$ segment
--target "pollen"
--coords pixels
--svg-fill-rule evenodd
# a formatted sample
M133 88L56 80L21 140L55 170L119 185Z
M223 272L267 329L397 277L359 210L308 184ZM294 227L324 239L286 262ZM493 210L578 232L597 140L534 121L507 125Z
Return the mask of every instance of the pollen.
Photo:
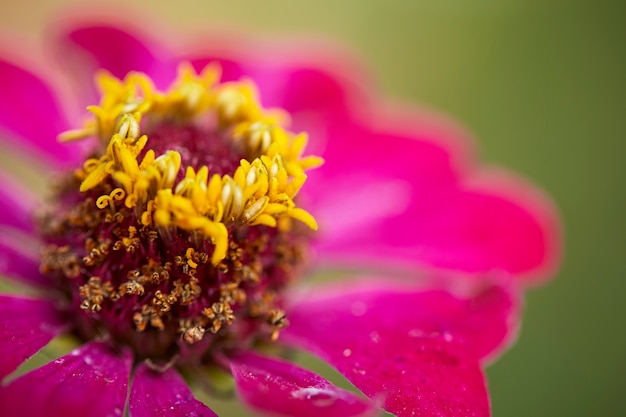
M90 117L81 128L60 134L60 141L94 138L95 148L82 165L63 179L53 200L41 218L40 229L47 246L42 258L41 271L54 277L80 315L75 332L82 337L108 337L115 343L131 345L142 358L170 360L181 344L192 345L204 341L205 349L217 349L224 340L232 343L233 338L250 344L259 339L275 340L288 321L283 310L283 290L305 264L308 236L319 227L314 217L299 204L298 194L306 182L308 171L324 163L320 157L304 156L308 135L287 130L288 115L280 109L266 109L260 104L259 93L251 80L220 83L220 66L210 64L198 73L190 64L182 64L170 87L162 91L143 73L130 73L122 80L102 71L95 78L102 96L98 105L89 106Z
M250 81L217 84L219 71L212 65L198 74L186 63L180 67L178 78L167 92L156 92L151 81L143 74L131 73L123 80L118 80L105 73L99 75L98 82L103 94L101 105L88 107L95 118L88 122L83 131L84 136L96 134L107 148L102 156L88 159L77 174L81 180L80 191L89 191L112 178L118 186L111 194L98 197L97 206L104 209L112 199L124 200L125 207L138 209L144 226L154 225L163 228L173 227L195 232L212 241L215 247L211 259L215 266L225 257L228 244L227 226L235 223L276 227L280 218L299 220L315 231L318 225L310 214L295 204L294 199L306 180L305 171L322 164L320 157L301 157L307 139L305 134L293 135L278 124L281 112L263 110L258 101L258 94ZM209 172L209 166L181 167L181 154L171 149L158 156L153 149L146 149L149 139L140 129L142 117L149 126L173 120L182 123L199 122L203 119L216 118L217 127L243 157L232 175ZM185 173L182 179L177 178L182 167Z

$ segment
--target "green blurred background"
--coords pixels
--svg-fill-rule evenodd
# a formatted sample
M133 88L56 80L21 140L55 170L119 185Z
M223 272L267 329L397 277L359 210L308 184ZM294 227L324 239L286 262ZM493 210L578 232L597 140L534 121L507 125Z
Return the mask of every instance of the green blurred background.
M197 0L115 2L67 0L24 1L0 3L0 32L22 41L39 42L49 20L74 6L89 4L108 5L111 12L140 20L143 12L181 30L223 27L258 34L319 34L347 45L363 58L385 93L406 100L418 102L450 114L474 131L483 160L513 169L544 187L555 199L563 215L566 233L565 262L556 280L549 285L529 291L521 336L515 347L488 369L494 416L626 416L626 332L626 271L624 257L626 231L624 185L626 170L624 126L626 61L626 1L541 0L352 0L283 1Z

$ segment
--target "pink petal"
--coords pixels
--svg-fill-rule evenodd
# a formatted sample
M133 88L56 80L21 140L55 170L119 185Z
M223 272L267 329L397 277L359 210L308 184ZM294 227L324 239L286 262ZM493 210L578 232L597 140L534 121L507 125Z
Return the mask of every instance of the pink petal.
M476 273L499 271L519 275L522 280L541 278L551 273L559 258L559 225L551 203L532 186L503 172L487 174L471 168L471 152L461 131L442 122L423 120L424 129L396 133L383 129L379 131L357 128L329 148L326 154L326 165L317 172L312 173L305 189L321 228L318 250L323 262L372 262L426 266ZM334 184L330 188L321 184Z
M121 353L115 351L105 343L91 342L86 345L17 379L4 388L0 388L0 400L4 415L8 417L27 416L50 416L77 417L122 416L124 412L132 356L127 352Z
M454 339L455 344L462 345L466 355L482 359L491 356L516 334L519 317L518 289L508 287L482 284L460 288L453 288L455 292L450 292L450 287L458 286L458 276L445 281L440 277L423 287L406 286L392 280L364 280L339 284L306 292L306 296L295 296L294 304L289 309L290 326L283 333L288 335L297 330L302 317L315 315L322 311L328 311L328 320L337 321L339 326L361 325L370 331L354 330L363 333L384 331L409 340L421 335L444 335L446 339Z
M54 307L49 301L23 298L5 295L0 295L0 381L43 347L54 337L62 331L62 323Z
M32 216L34 208L36 203L36 199L32 191L12 180L0 171L0 226L10 226L27 231L31 231L33 227Z
M406 179L421 193L448 187L454 184L463 176L469 173L474 152L469 135L466 131L445 117L434 112L422 109L405 109L393 107L387 108L382 107L360 115L359 119L352 119L348 130L337 132L323 154L327 161L324 169L333 170L335 174L355 171L373 173L385 177Z
M175 370L171 368L161 373L152 370L144 364L140 364L135 371L133 379L129 404L131 417L169 416L174 417L180 416L205 417L218 416L202 403L195 399L186 383Z
M131 71L139 71L148 74L158 87L164 88L176 77L176 64L172 59L171 53L164 48L157 40L149 39L138 26L130 24L125 28L116 27L107 23L96 23L89 25L83 21L81 26L61 35L61 54L68 54L76 59L91 58L90 62L81 62L93 71L97 69L105 69L118 78L122 78ZM85 66L79 70L85 72Z
M316 154L324 152L324 147L332 147L333 143L340 142L347 128L353 126L357 117L368 110L373 102L362 86L372 85L372 80L348 53L337 48L333 45L307 42L295 42L291 45L280 45L269 52L270 59L266 59L265 64L254 73L249 75L258 83L264 105L286 109L292 119L292 129L297 132L303 131L309 134L307 153Z
M219 64L221 71L221 77L220 79L222 82L237 81L250 74L250 68L246 69L244 63L234 59L227 53L222 54L219 52L203 52L201 57L193 57L188 59L182 58L181 61L189 61L198 72L203 70L208 64Z
M417 205L423 210L433 206L437 195L449 193L456 188L468 155L462 145L449 138L453 134L426 128L421 132L416 131L409 134L370 132L362 127L355 126L329 143L324 155L326 161L323 167L311 173L303 191L306 202L321 223L323 243L341 246L346 239L350 240L355 233L367 234L372 226L384 228L384 223L391 217L404 213L410 205ZM391 236L380 243L393 246Z
M256 355L251 353L245 353L237 356L231 360L231 367L239 395L248 405L257 410L277 416L312 417L322 416L331 417L368 416L377 415L377 409L373 403L362 399L354 394L334 386L330 382L315 374L289 363Z
M30 237L24 236L17 230L10 228L0 227L0 275L18 282L47 287L50 283L49 278L40 273L39 269L41 253L39 245L35 242Z
M400 215L393 211L398 207L383 200L378 203L365 198L361 203L366 209L350 218L347 212L337 211L338 219L349 219L332 234L322 235L317 248L322 259L328 262L371 262L426 266L463 271L479 275L499 271L516 275L522 281L538 280L552 273L560 257L559 228L557 217L547 199L538 197L537 192L520 181L508 181L507 188L493 189L478 182L432 198L436 201L421 205L412 201ZM383 189L393 195L393 190L406 191L407 187L391 182L383 183L380 179L371 183L369 190ZM388 196L400 203L405 202L406 197L401 194L397 198L392 195ZM365 194L368 190L363 190L362 195L355 187L351 199ZM378 198L386 195L384 191L377 191ZM331 208L340 206L328 204ZM345 225L352 226L348 231Z
M370 120L356 121L348 128L335 133L324 152L325 163L323 167L311 173L302 194L307 207L311 209L321 225L320 238L320 248L325 256L348 251L360 252L360 245L353 244L365 235L367 244L370 231L381 234L371 241L378 241L383 249L396 247L394 236L383 232L389 219L405 213L410 206L417 206L421 211L408 213L414 217L433 211L443 196L455 191L460 180L467 172L472 153L467 135L451 123L441 117L424 112L413 111L406 117L410 122L396 116L377 122Z
M558 211L547 194L527 181L501 169L490 168L468 181L468 188L480 199L495 199L496 203L489 204L489 208L497 213L483 213L483 217L492 218L490 233L494 236L499 228L507 230L508 240L501 234L498 238L484 243L490 245L489 250L494 256L507 262L507 270L522 274L522 278L529 282L537 282L553 275L561 262L562 250L562 234ZM503 204L506 208L501 209L497 206Z
M39 151L53 162L61 163L67 160L68 148L57 142L57 135L68 128L68 123L55 94L43 80L30 71L4 59L0 59L0 90L2 94L0 98L0 129L25 141L19 144L27 146L31 150Z
M499 287L488 288L471 298L462 298L442 290L406 288L379 283L343 286L306 294L306 298L298 299L288 311L289 327L281 333L281 341L308 350L326 360L334 366L369 397L383 401L387 411L403 416L417 414L426 416L489 415L489 403L483 376L479 364L480 359L492 354L515 334L517 306L510 293Z

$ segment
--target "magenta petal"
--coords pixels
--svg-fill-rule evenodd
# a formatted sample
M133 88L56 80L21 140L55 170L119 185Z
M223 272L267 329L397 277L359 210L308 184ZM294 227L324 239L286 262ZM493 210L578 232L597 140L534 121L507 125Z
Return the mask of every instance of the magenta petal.
M250 76L258 83L264 104L285 109L290 114L293 130L307 132L310 140L306 153L317 154L323 152L324 146L336 141L341 141L346 127L351 125L360 109L370 104L363 90L358 87L356 80L362 77L356 70L349 73L340 67L338 56L333 65L326 68L322 67L324 61L312 62L313 58L327 58L311 50L311 55L304 57L302 50L296 51L287 50L282 57L276 56L273 65L261 68ZM330 67L335 67L333 72Z
M33 209L35 205L35 197L31 191L14 181L13 181L0 172L0 225L5 225L28 231L32 230L33 225L31 217Z
M67 159L67 149L57 142L57 135L68 128L68 124L63 112L53 92L44 81L29 71L10 62L0 59L0 90L2 94L0 98L0 129L25 140L24 144L29 145L31 149L41 152L53 161L60 162Z
M21 236L19 231L9 228L4 228L0 227L0 276L8 278L18 282L47 287L51 281L44 275L39 272L40 259L40 249L38 245L33 243L23 236Z
M32 371L15 380L5 388L0 388L0 400L4 416L10 417L25 416L101 417L110 416L123 416L127 394L128 383L132 358L129 352L120 353L114 351L107 343L92 342L65 356Z
M466 355L482 359L490 357L516 334L519 317L519 296L516 290L497 286L484 287L470 296L460 296L443 289L410 287L379 280L371 282L341 284L307 292L306 298L297 297L295 303L288 309L290 325L281 334L290 340L294 337L312 343L323 343L305 335L307 331L319 332L332 340L345 335L339 331L335 332L328 329L350 329L367 343L375 341L368 336L385 333L396 338L410 340L424 336L429 337L443 335L445 340L453 340L455 345L462 345ZM314 321L308 319L318 315Z
M428 416L489 415L489 402L479 361L506 343L515 332L516 303L510 294L498 287L486 289L473 298L461 298L443 290L419 290L408 288L392 288L386 283L336 288L307 295L288 310L290 326L281 333L281 341L308 350L326 360L334 366L369 397L383 401L386 410L401 416L415 413Z
M405 111L406 116L395 116L390 120L377 121L382 115L372 115L365 125L361 125L362 120L356 120L348 129L338 132L329 143L324 153L326 163L320 171L324 175L336 175L356 172L373 174L384 177L409 181L418 193L418 198L422 195L440 191L456 184L461 177L467 173L473 152L468 134L456 125L440 116L421 111Z
M289 363L256 355L252 353L245 353L237 356L231 360L231 367L240 397L253 408L277 416L312 417L324 416L329 417L369 416L377 414L377 407L372 403L361 398L354 394L334 386L330 382L315 374Z
M520 280L527 281L549 276L560 258L559 222L550 202L529 185L506 174L501 173L496 177L472 180L455 187L442 188L436 192L422 194L410 189L396 195L391 206L388 199L377 202L372 198L362 203L363 210L357 210L352 220L333 228L329 226L332 233L322 237L318 248L321 258L330 261L374 260L458 270L476 274L500 271L518 276ZM367 217L368 212L386 206L404 209L401 215L388 210L388 216ZM350 218L349 213L337 210L333 213L321 212L322 233L325 218L331 219L328 224L334 225L333 214L337 219ZM351 198L359 195L359 187L351 187ZM343 188L337 188L330 196L339 194ZM394 182L388 181L387 189L393 189ZM348 234L345 224L353 226ZM365 215L363 222L357 223L358 219ZM335 203L326 207L340 207ZM379 191L376 196L385 195ZM385 184L379 179L378 184Z
M357 257L376 259L387 257L405 242L399 242L395 232L388 231L389 220L397 218L408 219L403 225L403 234L419 239L412 223L436 211L449 194L457 190L459 181L466 173L472 152L465 134L461 129L440 117L416 111L410 111L410 124L402 117L394 115L393 120L385 120L385 126L361 126L356 124L343 131L333 132L336 136L329 143L323 155L326 161L323 167L311 173L302 194L320 224L319 244L318 249L324 261ZM392 261L425 262L419 250L408 248ZM380 256L371 258L378 250Z
M131 417L155 417L162 416L181 417L185 416L196 417L212 417L217 415L200 401L196 400L186 383L175 370L171 368L161 373L152 370L144 364L140 364L135 371L133 379L129 404Z
M520 274L520 279L526 281L538 281L552 275L560 262L561 254L561 227L557 211L547 195L524 180L503 170L491 169L484 172L469 182L462 198L461 204L466 205L468 222L461 227L464 233L460 238L480 242L479 246L484 251L487 265L493 265L511 273ZM475 229L472 222L480 223L480 231Z
M22 363L41 349L54 337L62 331L62 323L50 301L30 299L5 295L0 295L0 381L16 369Z
M461 186L457 192L442 200L439 210L419 218L412 218L408 213L387 223L388 233L393 236L401 253L410 248L427 262L438 267L460 269L467 272L488 273L492 271L503 271L519 276L521 280L535 279L550 273L558 260L560 251L558 243L559 231L558 221L551 204L529 185L502 172L490 177L477 178ZM407 224L411 225L412 236L407 231Z
M173 61L171 55L155 41L151 42L135 34L141 30L137 27L128 30L105 24L96 24L92 25L78 28L65 35L62 47L70 47L70 49L62 49L63 53L76 52L73 48L79 48L79 54L84 56L85 53L93 59L92 69L106 69L118 78L123 78L131 71L137 71L147 73L159 88L165 88L176 75L176 65Z
M200 58L185 59L190 62L197 72L201 72L208 64L219 64L221 71L221 76L220 80L223 82L236 81L240 80L243 76L249 76L249 69L244 69L244 63L236 60L225 54L220 54L216 52L210 54L204 52Z
M323 155L326 161L323 167L311 173L301 197L310 199L307 206L318 220L320 227L318 251L322 262L380 262L450 269L473 273L488 273L502 271L519 276L521 281L549 276L560 258L558 218L549 200L531 185L504 172L486 172L475 165L468 134L440 116L413 111L399 111L397 115L372 115L371 120L359 121L348 129L336 132Z
M369 245L379 245L384 250L391 250L397 246L395 234L386 232L388 220L405 213L412 218L418 218L439 202L441 195L445 195L456 189L462 170L458 165L467 158L467 150L450 138L443 128L429 128L421 132L412 132L413 136L388 133L377 133L354 127L343 135L330 142L324 155L326 162L324 166L310 175L302 197L309 197L308 206L320 223L320 250L324 250L324 255L335 255L370 250ZM406 233L411 233L412 221L405 224ZM420 210L408 212L407 208L416 206ZM419 253L413 253L412 258L419 257Z

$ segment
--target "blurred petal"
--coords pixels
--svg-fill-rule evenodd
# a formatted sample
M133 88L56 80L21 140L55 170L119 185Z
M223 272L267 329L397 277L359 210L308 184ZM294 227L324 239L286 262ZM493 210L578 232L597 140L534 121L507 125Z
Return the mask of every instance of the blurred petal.
M311 173L302 196L320 224L319 249L324 261L343 260L347 258L374 259L371 254L380 249L386 257L400 245L393 233L387 233L387 225L390 219L405 215L412 220L404 226L404 234L419 239L411 227L413 222L436 210L443 198L457 190L459 181L467 172L472 153L467 134L450 122L437 115L413 110L402 117L376 114L363 121L357 121L348 129L335 133L324 152L325 163L322 168ZM419 252L400 255L394 261L402 260L414 263L423 262Z
M0 381L16 369L20 365L46 345L50 340L62 331L62 323L50 301L23 298L6 295L0 295L0 358Z
M466 197L473 204L474 216L491 219L485 227L483 245L486 255L504 261L501 269L522 275L521 279L530 282L537 282L547 278L554 274L561 260L562 231L558 212L551 200L544 192L525 180L509 172L491 167L469 181Z
M462 161L468 158L463 147L448 138L451 134L442 130L428 129L422 132L412 132L413 136L388 133L374 133L354 126L349 132L330 142L324 155L326 162L322 168L311 173L303 194L321 224L321 248L327 246L341 246L356 234L370 234L369 228L384 228L388 219L406 212L409 206L418 206L422 212L437 203L437 196L449 193L456 188L461 172ZM380 246L396 246L391 241L394 236L384 236ZM414 217L421 212L411 212Z
M558 221L550 201L531 185L502 171L486 173L471 168L471 152L461 131L442 122L424 120L424 129L415 128L403 134L381 131L355 130L328 148L325 167L311 174L306 190L313 206L311 210L318 218L321 230L318 250L324 262L373 262L427 266L477 273L500 271L520 276L521 280L537 279L550 274L558 262L560 250ZM332 183L334 187L321 187L322 183Z
M31 191L6 176L0 171L0 226L4 225L13 227L27 231L31 231L33 227L32 217L33 209L36 203L35 197Z
M202 71L208 64L219 64L221 71L221 76L220 80L223 82L236 81L249 74L250 68L246 68L246 63L233 59L228 53L220 53L216 51L212 53L208 52L204 52L201 57L196 57L185 60L190 62L197 72Z
M374 404L335 386L320 376L289 363L256 355L251 353L245 353L235 357L231 361L231 368L236 382L239 395L248 405L257 410L276 416L316 417L321 415L329 417L370 416L377 414L377 409Z
M464 130L442 116L426 110L412 110L399 109L389 114L390 109L377 109L361 114L359 119L352 120L349 129L335 132L324 153L326 163L319 175L336 177L347 172L353 172L409 181L416 191L417 197L426 196L434 191L454 186L460 178L468 174L473 155L473 150L469 136Z
M57 135L68 128L68 123L54 93L44 81L29 71L13 63L0 59L0 90L2 94L0 98L0 131L4 131L23 140L23 144L28 146L30 150L37 151L54 162L60 163L68 160L68 148L57 142Z
M281 334L281 341L308 350L326 360L334 366L369 397L383 401L386 410L399 415L412 415L413 411L428 415L489 415L489 402L479 361L501 347L516 333L517 305L511 294L499 287L487 288L472 298L461 298L442 290L423 290L390 286L389 281L332 288L311 293L300 299L288 310L289 326Z
M217 415L201 402L195 399L191 391L184 380L179 376L176 370L170 368L161 373L152 370L144 364L140 364L135 371L133 379L129 403L130 417L152 417L162 416L181 417L185 416L196 417L212 417Z
M291 115L293 131L306 132L309 137L308 154L317 154L325 152L324 149L340 141L348 127L352 125L357 114L370 104L365 92L358 83L364 76L344 58L322 52L313 45L304 53L306 46L297 51L289 49L274 57L272 64L262 68L250 76L259 84L263 103L269 106L283 108Z
M44 275L40 273L39 269L41 257L40 248L38 244L14 229L8 228L0 227L0 276L8 278L17 282L46 287L50 285L50 280Z
M339 229L342 233L335 231L332 235L322 236L317 248L323 260L330 262L351 263L372 263L372 259L380 263L404 264L418 266L430 266L478 274L501 272L513 274L523 281L537 280L548 276L554 269L560 257L559 228L557 217L547 199L530 196L538 193L522 182L510 182L507 188L493 189L476 182L463 188L433 197L434 201L421 206L411 204L400 215L394 215L395 205L389 203L389 199L404 202L402 194L396 194L407 188L397 183L384 183L379 180L368 189L375 191L382 202L373 202L371 196L361 204L370 203L362 213L358 213L345 223L350 226L351 230ZM357 187L350 198L361 195ZM339 218L350 218L348 213L339 213ZM395 195L384 196L395 189ZM377 216L367 216L374 211ZM385 214L390 214L387 218L380 218ZM327 207L339 207L335 204Z
M140 31L137 27L125 29L108 24L96 24L77 28L61 36L61 53L66 54L84 59L85 55L91 58L91 62L83 64L91 65L92 74L96 69L105 69L118 78L123 78L131 71L137 71L147 73L159 88L166 87L176 74L176 65L169 52L156 42L145 39L135 33ZM85 68L80 68L81 72L85 72Z
M0 388L0 398L4 415L8 417L25 416L101 417L110 416L123 416L127 394L128 383L132 358L128 352L122 353L116 352L105 343L92 342L58 359L32 371L17 379L4 388Z

